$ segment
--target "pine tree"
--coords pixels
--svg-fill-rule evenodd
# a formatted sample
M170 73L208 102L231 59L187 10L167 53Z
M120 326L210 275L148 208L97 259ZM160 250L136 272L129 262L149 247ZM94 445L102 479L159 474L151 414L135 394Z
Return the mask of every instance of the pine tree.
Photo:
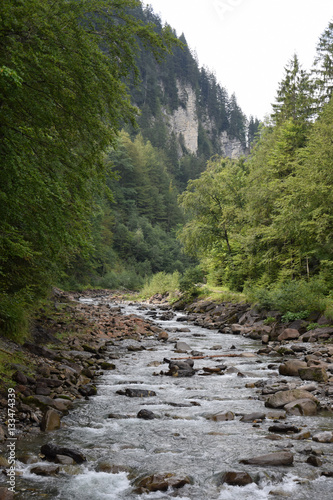
M306 71L302 69L296 53L285 68L285 75L279 86L276 99L276 103L272 105L274 111L272 117L276 124L280 124L291 118L296 121L305 122L310 119L313 113L313 100L311 96L312 90L309 77Z
M316 55L314 63L313 72L315 79L316 100L317 110L318 111L322 108L325 103L329 102L332 95L333 87L333 22L330 22L328 26L319 39L316 50Z

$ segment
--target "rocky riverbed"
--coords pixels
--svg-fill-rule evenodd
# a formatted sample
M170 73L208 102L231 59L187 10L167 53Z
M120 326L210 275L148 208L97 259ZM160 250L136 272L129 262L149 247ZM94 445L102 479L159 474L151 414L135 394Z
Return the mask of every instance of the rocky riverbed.
M158 434L161 420L173 418L198 422L202 428L224 422L228 425L248 425L247 432L264 431L264 438L270 445L259 447L262 453L252 453L245 447L237 468L221 471L212 481L217 489L224 486L249 488L262 480L257 468L290 467L302 463L316 471L311 479L329 481L333 474L333 329L326 318L317 317L313 328L309 330L309 323L302 321L282 325L278 312L259 312L245 304L217 304L206 300L188 305L183 313L175 312L159 295L132 310L137 313L123 314L121 297L103 292L78 296L68 296L58 290L55 306L59 308L58 320L43 317L36 325L34 338L21 348L10 342L2 343L1 348L7 351L23 349L29 362L29 367L13 363L16 403L15 409L18 463L30 466L29 473L38 477L54 477L68 473L67 467L83 464L87 461L86 453L69 442L57 444L53 441L58 428L66 426L79 401L88 401L104 389L99 380L117 380L129 362L122 361L125 355L134 366L138 357L149 359L160 350L162 359L150 360L149 369L159 388L159 380L186 381L206 380L207 392L199 398L186 398L186 390L194 389L190 382L180 385L176 400L167 402L170 408L183 408L186 413L180 415L155 410L148 402L156 398L157 388L139 387L141 380L131 380L114 391L120 410L128 407L120 401L137 401L132 412L121 411L117 408L107 414L108 420L127 429L128 422L156 422ZM164 473L139 474L130 467L98 461L99 472L123 474L130 478L132 494L143 495L152 492L170 491L185 498L200 498L195 485L196 481L190 474L176 473L177 466ZM245 411L246 404L220 409L213 404L204 411L204 400L220 401L224 398L212 393L223 378L237 382L237 389L246 391L247 397L256 401L260 411ZM1 416L0 437L2 452L0 465L3 471L0 490L0 498L14 498L6 485L8 466L6 447L9 438L7 397L3 390L1 401ZM216 339L221 342L199 351L193 343L206 335L205 331L211 331L211 343ZM249 339L255 349L245 350L240 347ZM25 452L26 446L19 446L27 440L37 443ZM208 427L208 435L220 436L221 432ZM133 371L132 378L140 378L140 372ZM191 332L190 325L194 325L200 329ZM229 338L234 339L235 345L230 345ZM237 498L226 496L206 498ZM296 450L296 442L303 444ZM233 446L228 436L228 446ZM64 321L64 309L68 317ZM258 377L258 366L262 371ZM224 338L229 344L226 349Z

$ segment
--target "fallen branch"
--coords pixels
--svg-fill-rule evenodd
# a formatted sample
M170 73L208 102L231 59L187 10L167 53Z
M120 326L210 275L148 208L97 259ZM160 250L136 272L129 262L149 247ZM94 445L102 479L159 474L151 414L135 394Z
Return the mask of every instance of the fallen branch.
M174 358L170 358L170 360L181 360L192 359L194 360L199 359L212 358L231 357L242 357L242 354L221 354L219 355L214 355L196 356L184 357Z

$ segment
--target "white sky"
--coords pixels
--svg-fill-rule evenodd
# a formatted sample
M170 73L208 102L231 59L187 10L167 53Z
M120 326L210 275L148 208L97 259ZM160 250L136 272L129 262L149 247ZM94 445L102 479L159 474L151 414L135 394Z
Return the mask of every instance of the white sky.
M274 102L279 82L284 78L284 68L296 51L303 69L310 69L314 59L316 46L320 36L333 18L333 0L143 0L143 4L150 4L155 12L176 31L179 37L183 32L191 50L197 53L200 67L205 66L215 73L218 82L227 89L230 96L235 91L238 103L247 116L253 115L261 119L271 112L271 104Z

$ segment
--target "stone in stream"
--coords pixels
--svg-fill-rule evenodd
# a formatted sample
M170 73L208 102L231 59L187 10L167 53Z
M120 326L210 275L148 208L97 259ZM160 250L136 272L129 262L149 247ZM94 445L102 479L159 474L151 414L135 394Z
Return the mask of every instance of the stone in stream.
M211 420L217 422L227 421L234 420L235 416L233 412L229 411L227 411L227 412L208 415L206 417L207 420Z
M170 360L169 363L169 372L166 373L166 375L177 377L190 377L194 375L195 374L195 370L193 369L194 363L195 362L191 359L188 359L184 360Z
M317 467L321 466L322 465L322 461L316 456L312 455L310 455L307 460L306 462L311 465Z
M56 410L50 409L44 413L40 426L40 429L45 432L52 431L60 428L61 423L60 422L60 415Z
M292 425L286 424L275 424L277 425L270 426L268 429L269 432L281 434L282 433L287 433L291 432L292 433L296 433L300 432L300 429L297 427Z
M317 414L317 404L313 401L309 399L299 399L301 400L296 400L292 402L285 405L284 408L289 415L302 416L313 416Z
M317 442L324 443L333 443L333 432L327 431L322 431L324 432L320 432L314 435L312 439Z
M294 455L290 452L285 451L281 452L277 452L259 456L247 459L240 460L240 463L251 465L268 466L289 466L293 464Z
M254 482L251 476L246 472L227 472L225 473L224 473L221 479L221 484L225 483L232 486L245 486Z
M31 468L30 472L37 475L42 476L53 476L59 473L60 469L60 467L59 466L41 465L42 466L38 466Z
M282 408L287 404L300 399L310 399L316 402L318 400L309 392L297 389L291 389L293 390L279 391L277 392L268 398L268 399L265 403L265 407L278 408Z
M186 353L191 351L192 350L190 346L185 342L181 341L178 341L176 344L175 348L176 352L182 353Z
M191 484L190 478L186 476L182 477L176 475L172 473L168 473L166 474L155 474L141 478L140 478L133 483L137 487L136 492L139 493L143 493L161 491L166 491L170 488L177 489L181 488L187 484Z
M243 415L240 420L240 421L245 422L253 422L259 420L264 420L266 417L267 416L263 413L256 412L251 414Z
M138 418L146 420L151 420L156 418L156 416L152 411L145 409L143 409L138 412L137 417Z
M139 398L148 397L152 397L157 396L155 392L151 390L140 389L126 388L124 392L120 390L116 392L117 394L124 395L128 397L141 397Z
M41 453L48 459L54 460L57 455L63 455L71 457L75 462L79 464L85 462L86 458L81 451L74 448L61 447L52 443L46 443L41 448Z

